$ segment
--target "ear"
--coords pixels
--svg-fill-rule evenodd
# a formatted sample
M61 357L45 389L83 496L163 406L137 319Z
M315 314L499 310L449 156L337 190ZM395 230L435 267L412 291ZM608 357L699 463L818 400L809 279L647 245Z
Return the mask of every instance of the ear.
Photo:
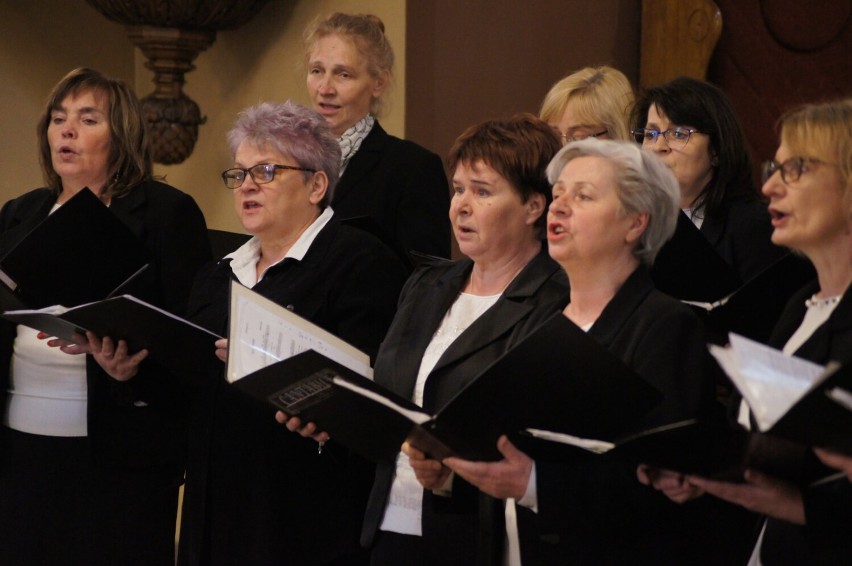
M380 98L387 88L390 82L390 71L386 69L381 71L375 79L374 87L371 94L373 99Z
M544 195L540 193L533 193L524 204L527 214L527 225L533 225L538 220L543 213L546 205L546 199Z
M633 214L631 224L625 236L625 241L629 244L635 244L646 230L650 216L646 211L645 213L641 213Z
M325 172L321 171L317 171L312 176L308 183L309 187L309 201L314 205L318 205L325 196L328 188L328 178Z

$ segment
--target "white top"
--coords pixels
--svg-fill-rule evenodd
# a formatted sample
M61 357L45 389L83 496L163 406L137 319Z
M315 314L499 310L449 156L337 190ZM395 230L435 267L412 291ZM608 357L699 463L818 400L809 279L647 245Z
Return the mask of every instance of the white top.
M700 206L697 208L683 208L681 209L699 230L701 229L703 223L704 217L704 206Z
M231 268L238 281L247 288L253 288L263 277L269 268L280 263L286 259L291 258L301 261L304 257L318 234L323 229L333 216L333 211L329 205L300 236L281 259L267 267L258 279L256 267L261 254L259 237L254 236L231 254L226 255L224 259L231 258Z
M425 351L419 370L413 394L413 402L419 406L423 406L423 395L427 378L445 351L466 329L495 303L501 295L479 296L461 293L447 312ZM386 531L418 536L422 535L421 520L423 489L416 478L407 456L401 453L396 458L396 474L390 490L388 502L380 529Z
M76 437L87 436L87 392L86 355L68 355L57 348L47 347L47 340L37 339L38 331L19 324L13 346L7 402L3 424L15 430L38 435L64 437ZM55 204L50 213L56 211L60 205Z

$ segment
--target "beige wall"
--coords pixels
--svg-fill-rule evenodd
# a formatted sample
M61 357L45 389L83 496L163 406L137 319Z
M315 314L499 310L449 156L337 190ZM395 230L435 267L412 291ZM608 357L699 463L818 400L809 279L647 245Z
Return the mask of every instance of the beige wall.
M234 215L230 193L223 187L219 173L230 165L231 160L224 136L239 110L260 101L290 99L307 104L302 58L301 35L304 28L316 15L337 11L360 12L368 10L384 20L390 41L397 51L396 84L391 96L391 109L382 124L392 133L403 136L405 68L405 0L372 0L368 3L351 0L272 0L258 15L239 30L220 32L215 43L195 60L197 69L186 75L185 92L198 103L208 122L201 127L194 153L182 165L156 166L155 173L166 176L169 183L193 195L203 210L210 227L238 231L240 227ZM83 64L134 83L141 98L153 90L153 73L144 68L145 57L128 41L121 25L109 22L83 0L1 0L0 5L0 110L0 203L41 184L34 129L48 90L70 69Z

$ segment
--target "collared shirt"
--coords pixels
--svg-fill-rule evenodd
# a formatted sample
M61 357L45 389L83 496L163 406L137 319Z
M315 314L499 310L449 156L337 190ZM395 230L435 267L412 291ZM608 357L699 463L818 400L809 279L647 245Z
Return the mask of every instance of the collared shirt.
M261 280L270 267L277 265L289 257L298 261L303 259L319 232L323 229L333 216L333 211L329 205L312 224L308 226L281 259L267 267L258 278L256 266L261 256L261 244L258 237L253 237L239 248L224 258L231 259L231 268L238 281L246 287L252 288Z

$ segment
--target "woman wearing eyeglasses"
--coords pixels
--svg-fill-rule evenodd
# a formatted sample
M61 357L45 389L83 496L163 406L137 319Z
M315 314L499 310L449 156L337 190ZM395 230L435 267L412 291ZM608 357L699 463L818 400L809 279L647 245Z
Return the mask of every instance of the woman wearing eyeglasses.
M784 250L772 245L770 240L771 226L768 214L752 179L752 167L741 126L728 97L718 88L706 82L686 77L680 77L661 85L650 88L638 98L633 113L634 135L644 148L656 153L673 172L679 183L681 194L680 207L737 275L741 283L745 283L784 254Z
M233 191L234 205L244 229L253 236L247 243L200 273L190 298L189 315L194 321L223 336L227 332L229 287L233 279L318 325L373 356L392 319L406 270L395 254L372 235L338 221L329 203L339 176L340 147L322 116L313 110L288 102L277 104L264 103L242 111L227 138L235 161L222 175L226 187ZM319 454L316 442L290 433L274 421L274 409L244 397L225 382L222 365L211 352L204 374L192 381L195 410L191 432L179 556L180 564L242 564L357 565L366 560L358 541L364 509L373 474L372 466L330 441ZM215 354L224 359L227 345L222 339Z
M540 118L552 126L561 138L563 144L591 137L601 139L628 140L630 135L629 118L634 100L633 89L625 75L616 69L607 66L583 68L562 79L553 85L545 97L540 112Z
M774 331L770 344L786 353L822 364L835 361L845 364L852 363L852 200L852 98L837 102L805 106L784 116L781 121L781 143L774 160L765 165L763 192L768 198L773 229L772 240L775 244L792 248L807 257L816 269L818 279L791 299ZM706 492L768 516L749 565L847 564L852 556L852 485L847 477L816 483L802 489L756 471L748 471L745 484L732 484L688 476L675 482L645 481L664 491L672 500L683 502ZM750 413L745 405L738 402L738 421L747 427ZM829 464L842 468L842 460L821 451L820 455ZM828 475L832 471L826 469L814 476Z

